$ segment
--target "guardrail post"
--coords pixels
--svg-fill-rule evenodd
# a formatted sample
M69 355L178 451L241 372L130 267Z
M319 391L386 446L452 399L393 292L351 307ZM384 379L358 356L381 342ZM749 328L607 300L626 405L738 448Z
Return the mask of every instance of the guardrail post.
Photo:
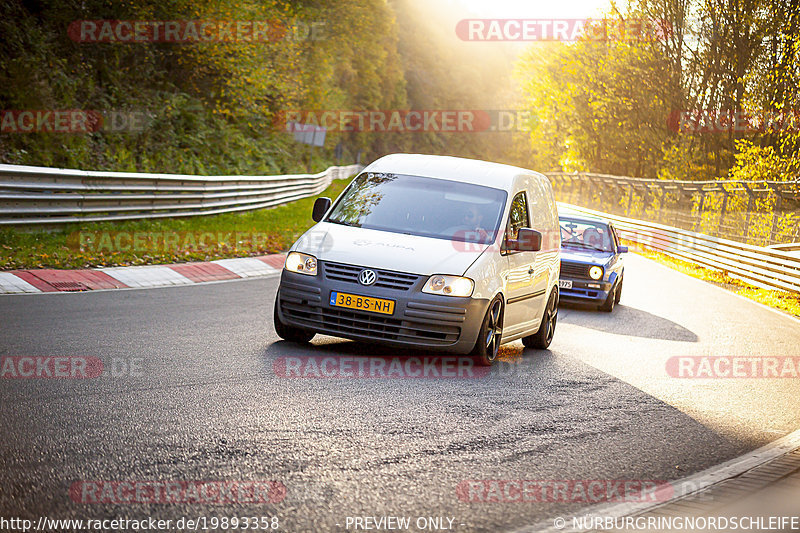
M586 177L584 173L579 174L580 177L579 196L581 199L581 203L586 203L586 193L585 191L587 183Z
M559 197L566 199L571 193L571 181L567 177L563 175L557 176L558 188Z
M598 185L599 177L592 175L587 175L589 181L590 187L590 197L589 199L590 203L594 203L595 193L599 196L598 201L600 206L605 209L604 199L603 188Z
M615 180L616 189L617 193L615 204L615 210L618 215L621 210L624 199L624 195L626 191L624 182L618 181Z
M683 184L678 182L676 185L676 204L673 215L672 222L673 226L679 227L679 213L683 208L685 201L686 195Z
M638 216L646 216L647 208L651 200L648 188L646 184L641 187L642 209L638 212Z
M565 176L559 175L556 179L558 186L558 192L561 198L566 198L567 193L568 195L571 191L569 181Z
M744 242L749 242L749 229L752 211L754 206L755 198L755 194L750 187L746 183L742 183L745 190L748 195L748 203L746 209L746 213L744 233Z
M627 212L631 214L633 200L634 188L633 184L629 181L625 183L629 187L630 187L628 195L628 201Z
M795 233L793 239L792 239L794 243L800 242L800 223L799 223L795 225Z
M700 197L700 201L698 205L698 211L693 228L694 232L698 232L702 225L702 221L704 208L705 198L705 191L701 185L699 191Z
M724 185L720 184L719 186L723 192L724 196L721 208L719 221L718 224L718 233L723 234L724 229L724 224L725 216L729 195L728 191L725 189Z
M654 183L647 185L648 189L651 189L651 184L655 187L657 192L653 197L658 201L657 214L657 221L664 223L664 208L666 192L664 188L660 184Z
M776 203L773 212L773 217L769 240L771 241L767 244L776 244L780 242L777 237L778 233L778 228L780 221L780 215L783 208L783 197L780 190L773 184L770 184L770 187L776 196Z

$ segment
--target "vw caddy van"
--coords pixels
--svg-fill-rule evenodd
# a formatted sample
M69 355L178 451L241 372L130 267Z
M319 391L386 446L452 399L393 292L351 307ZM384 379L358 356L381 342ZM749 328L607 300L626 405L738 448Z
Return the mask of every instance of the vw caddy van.
M274 323L277 334L286 341L307 342L317 333L388 345L471 355L482 365L493 364L501 344L521 339L525 346L546 349L552 340L557 320L560 238L557 210L549 180L537 172L507 165L451 157L394 153L378 159L363 170L332 204L328 197L315 200L312 217L316 224L298 239L287 255L275 301Z

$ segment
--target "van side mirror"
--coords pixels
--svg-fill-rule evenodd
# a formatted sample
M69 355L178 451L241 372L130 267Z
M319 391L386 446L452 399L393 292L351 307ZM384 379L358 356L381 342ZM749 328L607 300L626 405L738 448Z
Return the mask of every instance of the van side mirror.
M540 232L530 228L520 228L518 232L517 240L512 242L514 243L513 249L517 251L540 251L542 243L542 235Z
M617 253L626 253L629 251L628 246L619 245L617 248Z
M324 215L330 207L331 203L331 199L327 197L321 197L317 198L313 206L312 217L313 221L317 222L321 221Z

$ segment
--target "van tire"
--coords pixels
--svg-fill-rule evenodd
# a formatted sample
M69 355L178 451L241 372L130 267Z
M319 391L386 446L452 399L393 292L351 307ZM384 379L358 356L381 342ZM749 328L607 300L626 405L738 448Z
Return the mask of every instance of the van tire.
M557 291L554 290L550 296L546 307L538 330L535 334L522 338L523 345L528 348L541 349L547 349L552 341L557 321L558 307L557 309L558 300Z
M497 358L499 351L499 347L502 341L502 332L504 312L503 299L498 295L490 303L483 321L474 347L470 354L477 364L481 366L491 366Z
M279 337L287 341L304 344L309 342L316 334L312 331L307 330L286 325L281 322L278 313L278 305L279 297L276 295L273 318L274 326L275 330Z

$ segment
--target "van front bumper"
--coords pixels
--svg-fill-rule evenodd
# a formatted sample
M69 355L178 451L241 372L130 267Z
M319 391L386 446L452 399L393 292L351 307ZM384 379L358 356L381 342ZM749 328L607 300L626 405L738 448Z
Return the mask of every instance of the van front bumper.
M310 276L283 270L278 292L276 309L281 322L287 325L333 336L406 348L422 348L451 353L469 353L474 346L488 306L489 300L423 294L421 290L427 280L427 276L421 276L406 290L364 286L357 283L327 279L321 264L320 274ZM329 305L331 291L393 300L396 304L391 315L344 308Z

